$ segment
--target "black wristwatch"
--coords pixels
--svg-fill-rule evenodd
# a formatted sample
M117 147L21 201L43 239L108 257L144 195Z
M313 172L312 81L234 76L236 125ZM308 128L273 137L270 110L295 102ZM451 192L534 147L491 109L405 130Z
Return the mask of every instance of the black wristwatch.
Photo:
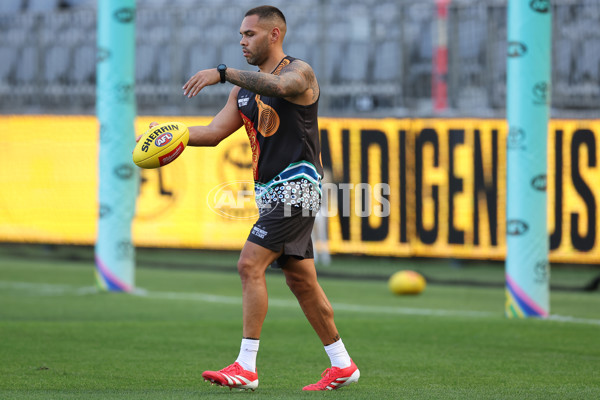
M227 66L224 64L219 64L217 67L218 72L219 70L220 76L220 81L221 83L225 83L226 82L226 78L225 73L227 69Z

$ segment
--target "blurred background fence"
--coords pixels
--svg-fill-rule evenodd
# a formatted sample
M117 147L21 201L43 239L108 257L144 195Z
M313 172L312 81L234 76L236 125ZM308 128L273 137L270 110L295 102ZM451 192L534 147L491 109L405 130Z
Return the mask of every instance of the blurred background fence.
M424 117L434 115L431 97L432 66L437 32L435 1L397 0L271 0L271 4L280 7L288 19L288 33L283 47L287 53L307 61L314 67L322 88L321 114L333 116L361 116ZM95 81L96 59L103 56L96 48L96 0L1 0L0 5L0 105L2 113L38 113L95 114ZM221 108L230 89L229 84L206 88L204 95L191 100L182 95L181 86L195 71L225 63L232 67L250 70L256 68L246 64L239 46L239 25L246 10L264 2L251 0L137 0L137 46L136 89L139 114L209 115ZM450 5L445 33L448 40L448 107L443 116L505 117L506 34L506 0L454 0ZM596 0L553 0L553 60L552 117L597 117L600 99L600 2Z

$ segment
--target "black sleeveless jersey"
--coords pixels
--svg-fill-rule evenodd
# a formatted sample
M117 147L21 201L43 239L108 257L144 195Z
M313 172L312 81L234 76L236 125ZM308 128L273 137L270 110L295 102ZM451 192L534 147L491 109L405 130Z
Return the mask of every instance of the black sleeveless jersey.
M323 171L320 159L320 148L318 124L318 101L308 106L293 104L282 98L262 96L241 87L237 97L239 112L242 118L249 138L252 151L252 161L257 203L259 207L267 203L280 202L298 207L313 209L318 208L321 192L321 179ZM278 75L283 68L296 59L286 56L272 73Z

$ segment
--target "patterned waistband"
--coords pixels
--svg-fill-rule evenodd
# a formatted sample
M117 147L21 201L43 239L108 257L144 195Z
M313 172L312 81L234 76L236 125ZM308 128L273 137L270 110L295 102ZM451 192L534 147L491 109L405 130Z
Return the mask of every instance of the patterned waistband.
M258 199L264 196L271 191L277 186L287 182L305 179L311 183L321 196L321 176L314 165L307 161L296 162L291 164L279 174L266 184L255 182L255 197Z

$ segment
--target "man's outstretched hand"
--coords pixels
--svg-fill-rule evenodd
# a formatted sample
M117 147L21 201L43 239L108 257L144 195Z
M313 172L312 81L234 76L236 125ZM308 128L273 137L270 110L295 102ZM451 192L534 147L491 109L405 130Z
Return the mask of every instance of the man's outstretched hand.
M216 84L220 82L220 74L215 67L214 69L209 69L200 71L195 74L186 82L182 88L185 95L189 98L196 96L204 87Z

